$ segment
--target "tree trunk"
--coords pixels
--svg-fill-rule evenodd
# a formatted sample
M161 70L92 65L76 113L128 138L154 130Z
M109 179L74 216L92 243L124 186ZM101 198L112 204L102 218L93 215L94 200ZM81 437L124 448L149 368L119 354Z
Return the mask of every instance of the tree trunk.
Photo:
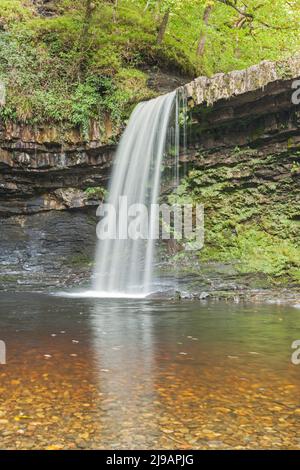
M197 49L197 55L201 57L203 56L205 48L206 41L206 37L205 30L202 30L200 36ZM210 15L212 11L213 7L212 5L209 5L205 7L205 8L203 16L203 23L206 27L208 24Z
M117 16L118 0L115 0L114 2L113 17L113 22L116 23L117 17Z
M147 2L144 9L144 12L149 8L150 4L150 0L147 0Z
M93 11L95 7L93 0L85 0L85 11L82 29L81 32L78 44L79 59L78 62L78 68L79 78L82 73L84 66L84 62L86 50L88 46L89 32Z
M89 31L92 14L93 8L94 10L94 5L92 1L93 0L86 0L85 5L85 13L83 26L81 34L81 42L84 43L87 37Z
M164 38L165 33L167 28L168 23L170 14L170 10L168 9L164 14L164 15L160 24L158 32L157 41L158 44L161 44Z

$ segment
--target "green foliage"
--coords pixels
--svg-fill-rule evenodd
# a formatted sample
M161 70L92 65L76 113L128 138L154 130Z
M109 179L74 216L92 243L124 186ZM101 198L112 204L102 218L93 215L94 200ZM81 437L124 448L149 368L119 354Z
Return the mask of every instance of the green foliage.
M298 247L289 241L272 236L260 229L254 224L238 226L238 231L233 244L231 246L226 240L221 249L217 250L208 246L203 252L200 259L209 260L214 259L219 261L228 262L226 261L238 263L238 269L244 273L262 273L276 277L283 276L288 274L293 278L300 275L300 252ZM220 236L219 241L222 241Z
M94 199L95 198L101 200L105 198L107 193L106 189L100 186L101 187L88 187L85 191L86 196L90 199Z
M152 96L146 85L147 78L143 73L133 67L133 61L126 67L122 66L122 51L119 51L117 45L110 44L112 31L99 30L89 46L90 50L84 50L83 60L86 72L81 74L82 59L79 42L82 29L82 20L80 8L53 18L42 18L31 15L22 22L11 25L10 29L0 34L0 78L8 85L7 104L1 111L2 118L15 120L27 123L49 122L72 126L79 126L86 135L91 119L101 119L101 113L109 113L115 125L119 125L136 101ZM95 16L95 25L91 25L92 32L101 16ZM111 23L111 14L105 18ZM22 10L27 11L24 5Z
M8 90L7 107L0 112L3 118L32 123L51 122L72 126L79 126L86 134L91 119L102 119L104 114L110 114L116 126L127 117L136 102L153 96L147 85L147 76L140 71L147 67L156 66L190 76L212 73L246 67L263 59L278 59L299 50L300 38L298 24L299 0L288 3L284 0L248 0L246 5L240 0L233 2L190 0L183 2L179 0L120 0L117 4L108 0L55 0L56 14L50 17L41 17L30 0L0 0L0 79L5 81ZM162 41L158 42L158 32L167 11L169 15ZM197 45L201 34L205 35L205 48L202 56L197 56ZM203 14L208 4L212 6L207 24L203 22ZM249 16L243 18L243 11Z
M298 162L293 162L291 170L292 175L293 174L300 174L300 163Z
M92 262L90 258L87 254L83 253L77 253L69 257L66 261L68 265L74 268L80 268L92 266Z
M99 77L97 80L97 88L101 91L100 104L102 110L108 112L115 124L120 125L127 117L130 113L133 107L139 100L150 98L153 96L153 92L147 88L147 76L142 72L133 68L122 68L115 74L114 78L110 77Z
M243 273L262 273L271 277L274 281L278 278L300 282L299 209L294 198L295 188L292 178L296 178L294 172L298 162L293 160L297 155L289 155L289 165L291 169L291 178L287 174L286 179L279 182L262 180L260 185L252 182L252 175L266 167L275 173L278 162L275 156L270 155L262 160L250 149L247 158L238 163L238 157L242 153L236 149L233 154L237 160L235 167L218 165L202 170L192 170L182 182L175 193L168 197L171 204L200 203L204 205L205 219L205 244L199 255L201 262L214 261L234 264L237 270ZM245 180L248 184L244 185Z
M17 0L0 0L0 28L5 30L11 25L20 21L24 21L30 19L34 15L34 11L32 7L32 3L28 0L27 1Z
M92 83L88 82L83 83L79 83L75 90L71 99L71 120L74 125L81 126L85 134L88 134L89 128L90 118L97 119L97 106L99 106L99 96L96 88Z

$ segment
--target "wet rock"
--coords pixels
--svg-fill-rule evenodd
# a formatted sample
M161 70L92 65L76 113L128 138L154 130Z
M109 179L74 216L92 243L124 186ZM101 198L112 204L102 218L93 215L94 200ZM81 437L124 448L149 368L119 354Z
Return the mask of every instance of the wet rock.
M29 218L13 217L1 220L1 235L0 258L1 273L0 278L0 289L14 289L17 282L20 289L39 287L73 285L90 278L91 274L90 264L93 260L96 241L96 229L97 219L93 208L84 212L52 211L33 215Z

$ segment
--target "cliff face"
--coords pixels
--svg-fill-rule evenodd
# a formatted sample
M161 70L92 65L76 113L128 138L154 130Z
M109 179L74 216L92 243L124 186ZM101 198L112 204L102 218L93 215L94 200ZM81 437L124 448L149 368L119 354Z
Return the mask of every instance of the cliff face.
M86 193L87 189L91 187L100 187L106 184L112 160L114 146L107 144L111 136L108 125L102 135L97 125L92 125L88 141L84 141L79 132L74 130L62 136L57 129L48 127L40 128L11 124L4 126L0 126L0 216L7 217L16 214L27 215L47 210L57 210L84 207L92 202Z
M300 57L283 63L277 64L266 62L244 71L220 74L210 79L201 77L185 87L191 109L191 119L188 138L189 144L187 154L182 156L182 160L191 170L186 180L185 192L204 205L206 220L206 244L200 255L202 261L228 262L244 274L256 273L283 282L300 283L300 231L300 93L295 93L296 80L300 75Z
M289 251L289 258L279 265L275 275L286 272L286 264L290 262L289 273L297 276L298 262L293 251L299 249L299 230L300 106L292 102L292 84L300 75L300 59L296 58L288 62L277 64L266 62L244 71L216 75L210 79L202 76L184 87L191 110L190 124L188 128L188 151L181 156L181 162L186 171L191 170L186 182L187 192L205 205L206 223L206 244L201 256L203 260L233 260L247 251L241 244L250 243L253 257L274 242L275 250L271 257L276 258L276 251ZM25 273L24 283L30 274L55 271L58 267L69 270L70 280L76 266L92 259L95 242L95 206L99 203L110 172L115 146L109 142L116 140L108 120L101 129L93 123L89 137L85 139L75 130L63 135L57 130L49 127L33 128L11 124L0 124L0 212L1 234L0 260L3 278L10 276L13 283ZM263 268L257 266L252 269L273 275L273 266L268 257ZM252 246L246 234L260 238Z
M89 139L84 140L78 131L72 131L63 135L56 129L48 127L36 128L11 124L6 125L2 124L0 128L0 213L1 235L0 258L0 285L4 288L15 286L17 281L20 285L55 285L67 282L74 283L74 273L79 265L84 266L93 257L95 242L95 226L96 222L95 211L103 194L111 168L114 146L108 143L111 136L109 125L101 132L95 124L91 128Z

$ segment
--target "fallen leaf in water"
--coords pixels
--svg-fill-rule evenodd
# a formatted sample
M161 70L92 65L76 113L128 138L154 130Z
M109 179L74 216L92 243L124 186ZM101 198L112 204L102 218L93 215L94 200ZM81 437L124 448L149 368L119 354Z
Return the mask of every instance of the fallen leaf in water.
M13 379L12 381L11 379L11 385L19 385L21 383L20 380Z
M46 447L45 450L62 450L63 448L63 446L59 445L50 445Z

